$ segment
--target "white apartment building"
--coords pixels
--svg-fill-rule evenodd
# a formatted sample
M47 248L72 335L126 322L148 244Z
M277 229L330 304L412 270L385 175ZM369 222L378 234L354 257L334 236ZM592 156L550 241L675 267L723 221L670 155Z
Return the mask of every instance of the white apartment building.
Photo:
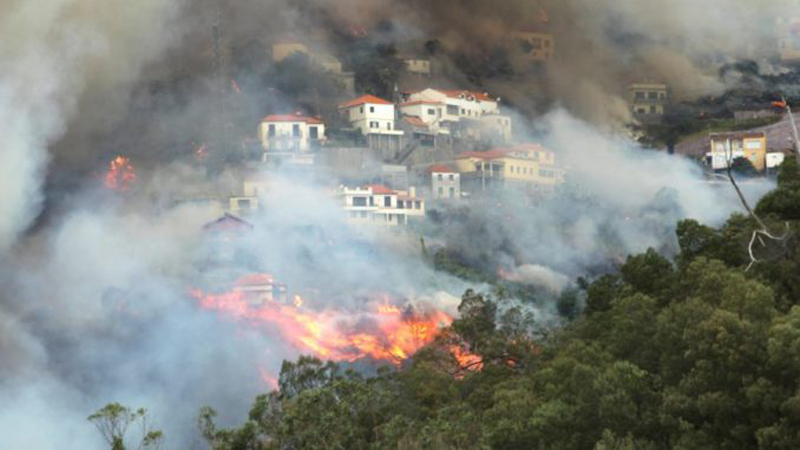
M395 106L392 102L370 95L366 95L342 104L338 107L352 128L361 130L364 135L374 134L395 135L402 135L404 131L396 129L395 118Z
M371 185L363 187L350 188L343 186L338 189L336 195L340 198L342 206L347 215L347 221L355 225L374 225L391 227L407 225L410 219L425 217L425 203L423 199L416 196L415 188L411 188L407 191L396 191L381 185Z
M303 153L312 151L325 141L325 125L319 118L305 116L299 113L293 114L271 115L264 118L259 126L259 137L265 152L282 152Z

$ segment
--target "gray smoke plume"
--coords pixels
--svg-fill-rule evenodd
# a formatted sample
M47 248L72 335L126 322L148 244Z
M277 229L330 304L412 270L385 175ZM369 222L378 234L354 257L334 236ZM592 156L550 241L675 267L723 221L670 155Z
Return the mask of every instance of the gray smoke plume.
M200 229L216 213L202 206L175 206L175 199L211 194L226 195L240 186L229 172L211 181L191 163L171 163L183 155L170 151L200 140L215 111L210 28L216 17L215 2L156 0L122 3L96 0L5 1L0 6L0 120L5 131L0 149L0 413L0 448L103 448L86 416L109 401L148 407L168 436L168 448L195 446L194 415L203 403L218 407L224 425L238 421L255 394L267 389L257 368L277 371L283 358L296 358L298 350L271 331L247 327L198 307L187 288L204 282L203 259L212 250ZM559 58L536 86L527 78L494 79L453 72L448 81L491 90L525 111L542 110L540 90L564 108L543 117L536 128L521 133L554 149L568 171L570 194L535 205L511 189L472 207L449 223L425 223L424 234L494 271L502 268L518 281L557 292L570 279L652 245L668 254L674 249L674 222L688 216L716 225L739 206L729 188L705 184L693 163L642 150L621 137L596 130L593 124L617 123L627 118L618 80L629 72L648 70L694 96L719 88L705 61L718 53L749 57L754 36L767 37L769 17L784 3L776 1L647 2L570 0L558 2L419 2L377 1L249 1L223 6L225 58L235 59L229 48L252 42L252 67L237 75L253 75L252 90L243 79L242 128L251 130L260 114L290 111L297 104L286 93L260 90L256 74L271 67L265 47L279 37L301 33L335 54L339 37L355 26L370 30L382 21L396 22L388 40L440 39L448 53L437 57L456 71L459 52L480 58L508 40L508 30L533 22L545 8L557 36ZM293 290L311 292L310 306L357 317L365 299L377 292L453 312L459 296L470 284L433 270L422 254L419 236L351 229L328 189L303 178L276 178L273 189L264 195L262 213L252 218L256 231L240 244L252 257L254 271L269 271ZM98 192L92 170L119 151L132 158L140 173L140 185L129 197ZM39 227L30 229L45 201L56 204ZM770 187L756 184L749 193L755 198Z

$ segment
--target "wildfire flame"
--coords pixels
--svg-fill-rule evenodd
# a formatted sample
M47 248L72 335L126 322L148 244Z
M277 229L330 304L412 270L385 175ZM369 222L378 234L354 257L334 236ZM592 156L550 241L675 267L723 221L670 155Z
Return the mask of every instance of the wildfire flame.
M199 290L190 290L191 295L196 298L202 308L217 311L251 325L277 331L282 337L300 351L324 359L350 362L367 357L399 365L423 346L431 342L441 327L448 326L452 321L452 317L438 310L423 313L383 303L370 304L365 312L355 314L334 310L314 311L302 307L302 299L296 296L294 305L286 305L273 301L267 301L262 304L254 305L248 303L243 292L237 290L221 294L206 294Z
M109 164L109 168L104 176L104 184L106 188L123 192L129 191L134 187L136 180L136 173L129 159L125 156L117 155Z

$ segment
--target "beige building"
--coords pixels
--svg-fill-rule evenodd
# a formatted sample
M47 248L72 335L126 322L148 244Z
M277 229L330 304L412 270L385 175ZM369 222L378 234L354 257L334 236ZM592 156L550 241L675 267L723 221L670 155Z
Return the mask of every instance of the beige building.
M710 134L710 150L706 155L708 165L715 170L726 169L728 166L728 162L740 157L748 159L752 164L756 170L761 171L765 169L767 165L767 140L765 132L733 132L731 133L714 133Z
M566 180L564 170L556 166L555 153L537 144L526 144L510 148L498 148L484 152L463 152L455 158L456 169L462 174L462 185L465 185L464 190L475 191L484 190L497 185L514 185L535 191L549 191Z
M634 116L640 119L659 118L664 114L666 106L668 102L668 86L664 83L658 80L652 79L642 79L634 82L628 85L627 90L628 101Z

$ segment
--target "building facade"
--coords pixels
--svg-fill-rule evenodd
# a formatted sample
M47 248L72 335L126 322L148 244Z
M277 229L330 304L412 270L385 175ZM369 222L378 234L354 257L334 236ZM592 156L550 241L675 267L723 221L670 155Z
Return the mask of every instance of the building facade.
M434 199L446 199L448 200L461 198L461 175L458 171L451 167L446 165L433 165L426 170L430 174L431 196Z
M405 191L396 191L381 185L370 185L363 187L349 188L344 186L339 188L336 193L347 216L347 221L355 225L374 225L391 227L407 225L412 219L424 217L425 213L425 204L424 199L417 197L413 187Z
M638 119L643 120L654 119L658 120L664 114L668 101L668 86L662 82L652 79L646 79L634 82L628 85L627 89L628 95L628 101L634 116Z
M259 126L259 137L265 152L277 152L306 153L315 150L326 140L324 124L320 118L307 116L297 113L282 115L271 115L264 118Z
M565 171L556 165L555 153L537 144L526 144L511 148L498 148L483 152L464 152L457 156L455 160L456 168L462 176L463 189L472 192L486 190L498 185L518 187L528 190L540 192L549 192L565 181Z
M757 171L763 171L766 167L767 143L766 134L763 132L747 132L737 133L733 133L714 133L710 134L710 150L706 155L706 163L714 170L720 170L728 168L728 162L740 157L748 159Z
M403 131L397 129L396 125L395 106L392 102L370 95L366 95L339 105L340 110L350 125L351 128L360 130L364 135L375 134L402 135Z

